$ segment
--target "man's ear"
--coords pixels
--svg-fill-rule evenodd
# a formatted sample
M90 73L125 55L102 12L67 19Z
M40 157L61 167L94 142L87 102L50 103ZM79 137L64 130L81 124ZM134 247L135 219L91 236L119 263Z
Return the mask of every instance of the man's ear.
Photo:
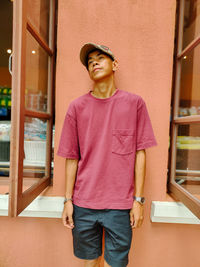
M118 61L116 59L111 63L113 64L113 68L112 68L114 72L118 69Z

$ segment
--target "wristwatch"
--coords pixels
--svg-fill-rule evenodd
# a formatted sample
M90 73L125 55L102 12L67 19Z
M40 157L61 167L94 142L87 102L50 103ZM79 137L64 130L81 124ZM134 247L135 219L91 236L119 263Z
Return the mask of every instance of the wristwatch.
M143 197L137 197L135 196L133 197L134 199L135 200L141 204L144 204L145 202L145 198Z
M73 201L72 198L65 198L63 204L64 204L69 200Z

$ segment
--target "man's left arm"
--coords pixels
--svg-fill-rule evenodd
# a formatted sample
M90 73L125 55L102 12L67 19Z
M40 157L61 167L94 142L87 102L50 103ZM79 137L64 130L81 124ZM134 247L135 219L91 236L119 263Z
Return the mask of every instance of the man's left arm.
M143 197L144 190L144 186L146 170L146 154L145 150L139 150L136 152L135 165L135 182L134 180L135 188L135 196L138 197ZM130 211L130 220L132 228L140 227L143 221L144 211L144 206L138 202L134 200L132 208Z

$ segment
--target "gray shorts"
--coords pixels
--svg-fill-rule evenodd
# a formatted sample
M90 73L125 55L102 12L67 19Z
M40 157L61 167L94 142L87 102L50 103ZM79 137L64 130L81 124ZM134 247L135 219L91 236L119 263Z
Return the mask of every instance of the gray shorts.
M127 266L128 262L128 254L131 246L132 236L132 228L130 224L130 214L129 216L130 209L121 210L115 209L100 209L102 210L84 208L77 206L73 204L74 208L73 218L75 227L72 229L73 241L74 255L79 258L88 260L95 259L102 255L102 242L103 228L105 232L105 244L104 257L106 261L110 266L115 267L123 267Z

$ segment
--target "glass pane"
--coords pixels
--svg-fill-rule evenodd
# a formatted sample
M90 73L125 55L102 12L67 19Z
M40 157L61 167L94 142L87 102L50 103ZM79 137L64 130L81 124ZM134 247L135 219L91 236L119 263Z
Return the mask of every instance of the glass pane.
M25 108L30 109L37 111L47 111L47 107L48 77L48 62L49 58L47 54L41 46L37 42L27 30L27 36L26 34L27 39L26 58L26 80L25 103Z
M184 20L183 39L183 49L193 40L200 34L200 0L185 0L184 15Z
M176 182L187 190L196 197L200 198L200 123L196 124L186 125L179 125L178 128L177 144L176 165Z
M12 52L12 39L13 17L13 3L10 1L0 1L0 34L1 38L0 45L0 194L1 214L8 215L8 204L9 182L10 156L10 145L11 113L11 74L9 73L8 64L9 58Z
M50 2L52 1L46 0L39 0L41 1L35 0L28 0L27 7L27 16L32 25L37 29L37 30L46 41L48 44L49 40L49 14Z
M26 117L25 119L24 134L24 150L23 173L23 191L24 191L30 187L35 183L36 183L42 178L45 176L46 156L46 140L47 126L47 122L44 120L33 118Z
M181 64L181 68L180 89L180 93L179 112L179 116L181 116L200 115L200 59L200 45L190 52L182 59Z

